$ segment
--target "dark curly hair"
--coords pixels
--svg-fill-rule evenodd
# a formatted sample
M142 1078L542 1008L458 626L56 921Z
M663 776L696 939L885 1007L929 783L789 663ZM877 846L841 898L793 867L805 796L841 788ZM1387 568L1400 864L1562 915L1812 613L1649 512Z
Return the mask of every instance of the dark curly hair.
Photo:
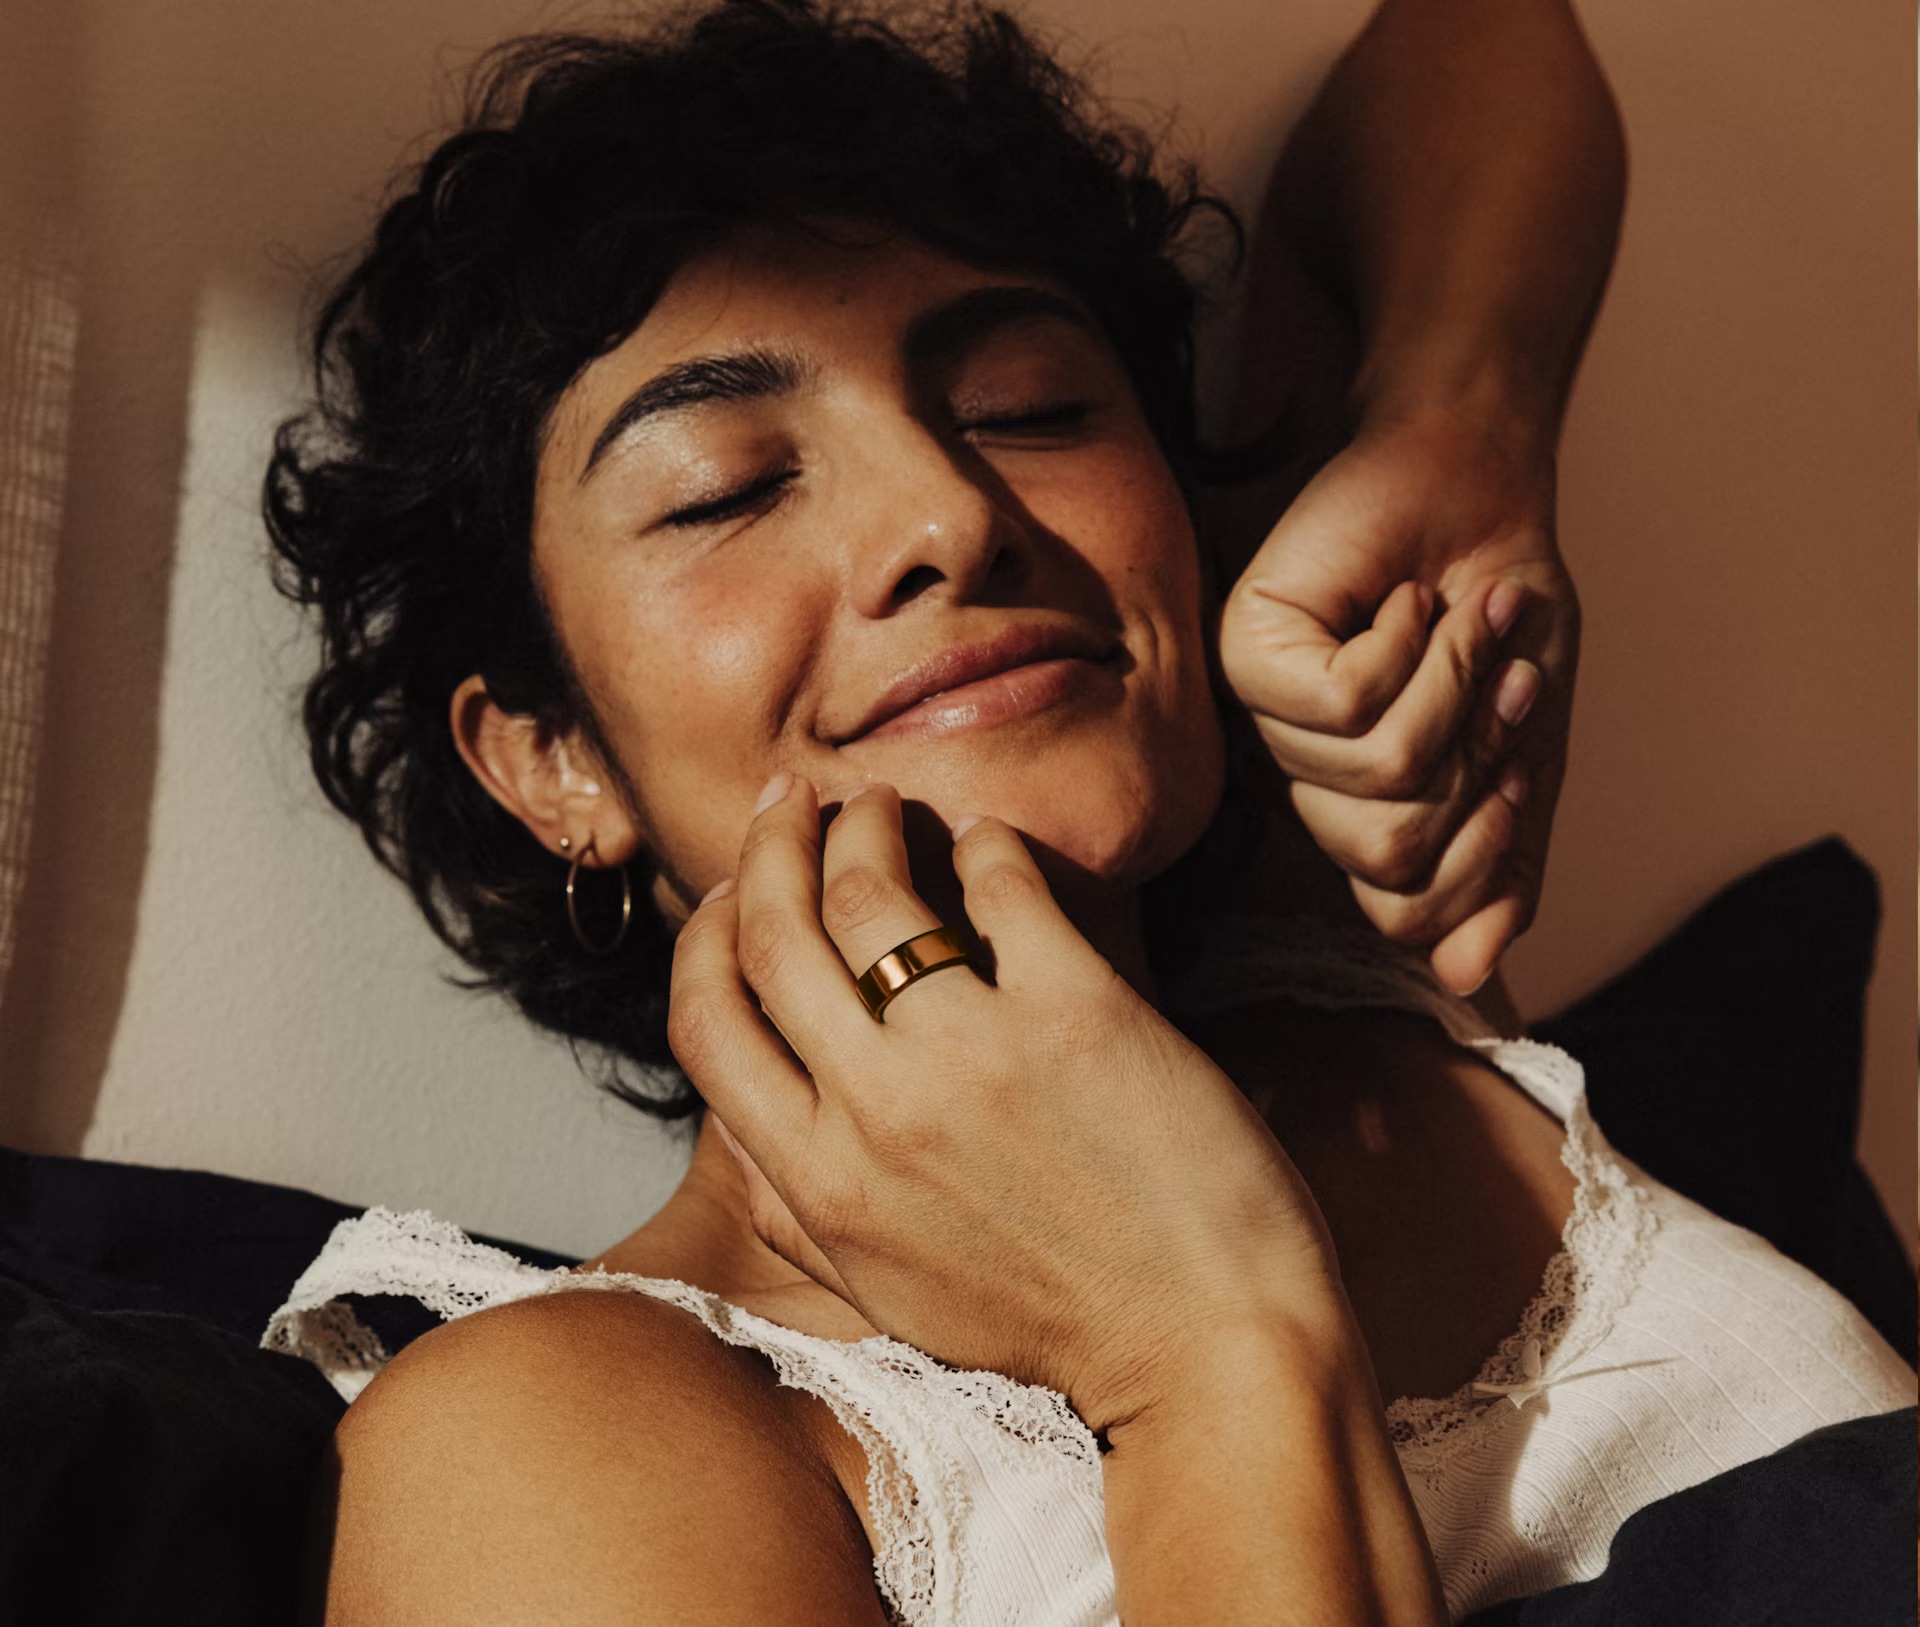
M484 987L506 993L530 1019L590 1052L608 1089L662 1119L698 1112L699 1096L674 1072L665 1037L671 932L648 908L617 955L588 954L570 932L555 859L483 791L458 756L447 715L453 690L477 672L500 707L603 742L541 600L530 560L535 469L550 409L583 368L636 329L679 266L743 225L855 218L902 231L969 264L1049 274L1076 292L1106 327L1175 472L1190 486L1196 466L1191 373L1196 290L1181 262L1196 220L1210 213L1239 245L1232 211L1200 190L1190 169L1162 172L1148 137L1101 114L1090 94L1002 12L962 4L891 23L798 0L732 0L620 37L542 36L507 43L479 64L462 128L433 151L381 217L371 246L323 305L313 340L317 401L279 429L264 490L280 588L319 612L323 654L303 709L317 779Z

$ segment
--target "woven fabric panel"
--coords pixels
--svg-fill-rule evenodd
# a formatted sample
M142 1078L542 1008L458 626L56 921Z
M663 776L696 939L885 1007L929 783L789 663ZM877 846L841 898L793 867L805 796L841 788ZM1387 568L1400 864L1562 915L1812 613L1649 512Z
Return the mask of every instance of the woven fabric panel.
M49 227L12 250L0 249L0 987L14 956L14 911L22 886L29 839L53 593L55 553L62 514L77 327L75 254L65 233Z

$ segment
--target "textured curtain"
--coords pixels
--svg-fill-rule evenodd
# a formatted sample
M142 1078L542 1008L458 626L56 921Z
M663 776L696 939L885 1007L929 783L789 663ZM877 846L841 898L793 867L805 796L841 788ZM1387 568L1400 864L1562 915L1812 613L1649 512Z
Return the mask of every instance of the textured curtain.
M65 231L43 220L27 233L0 245L0 987L13 961L15 908L23 881L32 810L53 587L53 564L61 517L77 324L73 244Z

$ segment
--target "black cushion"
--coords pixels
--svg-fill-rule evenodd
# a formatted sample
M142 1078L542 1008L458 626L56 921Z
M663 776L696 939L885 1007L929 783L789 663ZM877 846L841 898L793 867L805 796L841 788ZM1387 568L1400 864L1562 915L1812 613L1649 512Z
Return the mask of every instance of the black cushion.
M0 1621L114 1627L135 1623L258 1624L292 1620L312 1471L342 1407L328 1384L305 1362L268 1353L194 1317L141 1311L100 1312L65 1305L0 1278Z
M258 1624L292 1620L308 1495L317 1461L345 1405L311 1364L257 1348L268 1318L338 1222L358 1210L305 1192L217 1175L0 1151L0 1623L125 1624L135 1623ZM361 1308L391 1349L437 1320L420 1306L384 1296ZM571 1262L545 1251L507 1243L502 1246L547 1267Z

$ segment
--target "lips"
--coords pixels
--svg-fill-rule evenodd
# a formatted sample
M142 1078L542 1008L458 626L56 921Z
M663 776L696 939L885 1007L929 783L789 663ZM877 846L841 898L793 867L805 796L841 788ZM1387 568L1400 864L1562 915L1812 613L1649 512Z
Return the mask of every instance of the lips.
M1065 659L1103 662L1118 653L1117 642L1079 627L1042 625L1014 627L986 641L955 646L919 662L897 675L852 728L834 737L832 744L844 745L865 736L929 698L1023 666Z

